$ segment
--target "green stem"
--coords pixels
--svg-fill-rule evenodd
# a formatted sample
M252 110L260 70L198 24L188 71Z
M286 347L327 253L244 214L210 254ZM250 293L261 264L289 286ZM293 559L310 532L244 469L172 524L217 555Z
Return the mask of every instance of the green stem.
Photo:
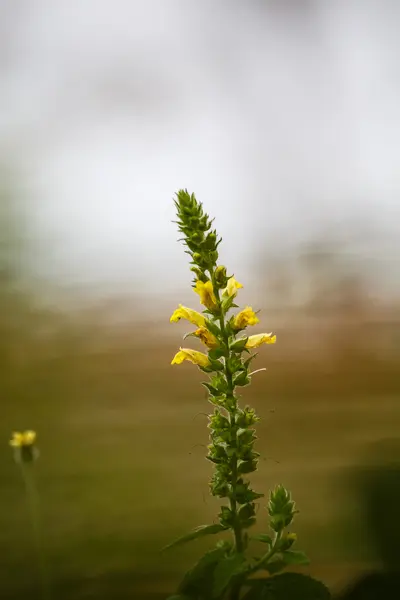
M232 404L229 403L230 408L228 408L230 425L233 436L234 447L237 448L237 441L236 424L235 420L236 416L237 404L234 393L234 386L231 372L228 365L228 361L230 357L229 342L229 337L226 330L225 321L218 290L215 285L215 281L212 273L210 272L220 312L220 328L225 347L225 366L224 371L228 387L227 394L227 399L233 400ZM242 530L240 523L237 519L237 508L236 493L238 474L238 462L236 452L231 459L232 483L232 493L230 497L230 507L234 521L233 531L235 544L236 553L242 553L244 549ZM233 600L240 600L241 583L239 582L232 587L230 598Z
M264 566L264 565L268 563L271 558L275 555L277 551L277 547L281 538L282 532L276 533L274 541L269 551L262 556L247 572L247 576L248 576L254 573Z
M220 312L220 317L219 317L221 333L225 344L225 366L224 370L228 387L227 398L233 400L233 407L229 409L229 416L234 445L236 447L237 440L235 423L236 403L234 393L234 387L231 373L228 366L228 361L230 357L229 344L229 338L226 330L224 316L219 295L219 291L215 288L215 283L213 278L214 289ZM230 499L230 508L234 517L234 526L233 528L236 550L239 553L243 552L243 543L241 527L236 518L237 512L236 491L238 475L237 455L235 454L231 458L232 480L232 493Z
M43 600L50 600L51 596L49 579L47 570L44 550L43 545L39 506L39 497L36 486L32 464L29 464L22 462L21 467L22 475L24 480L26 491L27 501L30 513L32 526L33 530L34 542L37 554L38 564Z

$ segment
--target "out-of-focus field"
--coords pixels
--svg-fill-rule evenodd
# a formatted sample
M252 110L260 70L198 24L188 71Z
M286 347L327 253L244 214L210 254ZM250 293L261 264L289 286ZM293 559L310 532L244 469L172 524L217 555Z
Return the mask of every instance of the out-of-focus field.
M207 486L212 467L204 458L207 441L206 414L211 408L199 383L205 377L192 366L170 367L170 362L186 326L173 325L169 336L155 322L110 327L86 314L65 317L21 308L11 296L3 297L3 331L0 342L1 364L0 490L0 585L3 598L34 597L36 570L22 482L7 442L12 429L36 428L41 455L36 468L41 497L44 536L57 598L100 598L151 597L150 593L171 591L182 573L215 540L211 539L160 555L159 549L177 535L215 518L219 503L209 495ZM254 405L262 419L258 427L261 466L253 480L255 489L265 492L279 481L291 489L301 511L296 524L300 547L310 554L312 564L308 571L322 577L335 588L376 559L363 518L353 472L363 459L365 448L374 441L398 436L400 419L397 322L394 313L361 314L356 311L319 314L314 311L268 315L268 324L277 332L279 344L261 349L256 368L267 366L268 371L254 376L252 387L243 390L243 402ZM258 529L266 528L268 515L260 502Z

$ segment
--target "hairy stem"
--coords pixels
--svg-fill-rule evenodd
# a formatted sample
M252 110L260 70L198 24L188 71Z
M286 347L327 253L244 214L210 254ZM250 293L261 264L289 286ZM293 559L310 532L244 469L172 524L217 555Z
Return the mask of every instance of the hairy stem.
M230 357L229 340L225 324L225 319L222 308L218 289L213 285L216 290L216 298L219 306L220 314L219 318L221 333L224 341L225 349L225 366L224 370L228 388L227 395L227 399L234 401L229 404L229 417L233 439L234 447L237 444L235 420L237 404L234 394L234 387L231 373L229 368L228 361ZM236 452L231 459L232 481L232 493L230 499L230 508L234 517L234 525L233 529L235 542L236 551L239 553L243 552L243 540L241 527L237 520L237 513L236 490L238 475L238 462ZM214 284L214 278L212 278Z
M218 290L215 284L213 273L210 273L220 313L219 319L221 334L223 338L225 349L224 358L225 356L225 366L224 371L228 387L227 394L227 399L231 401L228 404L229 419L233 436L233 444L236 449L237 445L236 418L237 402L234 393L234 387L232 376L228 362L230 357L229 342L229 337L226 329L225 318ZM232 492L230 498L230 507L234 521L233 530L236 553L242 553L244 549L242 530L240 523L237 519L238 509L236 498L236 493L238 474L238 461L236 451L231 458L232 486ZM240 600L241 582L234 584L231 590L230 595L231 600Z

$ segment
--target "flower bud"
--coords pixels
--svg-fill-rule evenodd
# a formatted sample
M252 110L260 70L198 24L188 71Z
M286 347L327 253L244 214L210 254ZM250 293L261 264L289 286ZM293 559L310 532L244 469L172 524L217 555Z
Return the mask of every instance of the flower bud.
M279 543L278 547L278 551L283 552L289 550L297 540L297 535L294 533L288 533L286 536L282 537Z
M216 284L217 284L219 288L224 288L227 284L228 279L226 270L226 266L221 265L216 268L214 276Z

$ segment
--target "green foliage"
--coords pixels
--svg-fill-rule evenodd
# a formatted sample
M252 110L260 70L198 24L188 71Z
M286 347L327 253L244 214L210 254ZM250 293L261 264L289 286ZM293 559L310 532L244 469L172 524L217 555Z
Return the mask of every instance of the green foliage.
M174 541L163 548L163 551L186 543L205 536L215 534L223 531L227 528L219 524L212 524L210 525L203 525L196 528L191 532L187 534L182 536Z
M244 595L243 600L331 600L331 595L327 587L321 582L307 575L296 573L285 573L265 579L252 581L250 590ZM248 581L246 585L251 583Z
M286 565L308 565L310 562L307 556L301 551L286 550L282 552L282 558Z
M213 598L219 598L229 585L232 579L241 569L245 561L245 557L240 554L235 554L226 557L218 563L213 575Z
M215 570L219 562L224 560L230 549L229 544L220 544L216 549L206 552L203 556L185 575L178 589L179 593L187 595L196 600L209 600L213 597L214 575Z

